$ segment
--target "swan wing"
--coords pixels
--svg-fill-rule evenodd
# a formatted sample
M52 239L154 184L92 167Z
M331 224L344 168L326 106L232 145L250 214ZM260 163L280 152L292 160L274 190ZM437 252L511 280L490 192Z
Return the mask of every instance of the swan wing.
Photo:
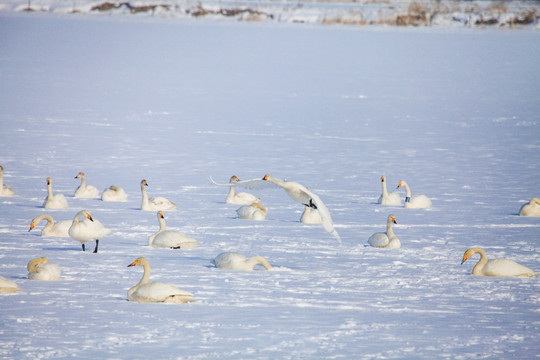
M325 230L337 239L340 244L342 244L340 236L334 228L332 219L330 213L325 205L322 201L317 195L310 191L306 188L304 186L300 185L301 190L311 197L313 203L317 208L321 217L323 226Z
M193 296L190 292L180 289L172 284L161 282L153 282L140 286L134 294L138 302L166 302L168 298L179 296L177 297L193 298Z
M215 185L220 186L238 186L253 190L272 188L277 188L278 186L273 183L269 181L263 180L262 178L258 178L246 180L242 180L237 182L231 183L217 183L210 175L209 181Z
M389 243L389 239L386 233L379 232L373 234L368 238L368 242L371 246L376 247L386 247Z

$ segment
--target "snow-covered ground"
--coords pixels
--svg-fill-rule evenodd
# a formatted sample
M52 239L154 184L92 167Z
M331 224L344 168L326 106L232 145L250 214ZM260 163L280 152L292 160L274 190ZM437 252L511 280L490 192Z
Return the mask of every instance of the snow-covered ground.
M14 188L17 197L0 199L0 275L18 283L24 290L14 295L0 295L0 359L130 358L189 359L398 359L537 358L540 354L540 278L489 278L470 275L477 257L459 265L465 249L481 245L491 258L507 257L540 272L540 218L517 217L520 206L532 197L540 197L540 117L539 82L540 34L533 30L416 29L335 27L162 20L155 18L0 13L0 163L4 168L4 182ZM208 176L225 183L234 174L244 180L268 174L308 185L326 204L343 241L342 247L319 226L299 223L302 208L279 189L257 191L268 211L266 222L236 220L237 205L224 204L227 190L209 183ZM79 244L70 238L41 238L39 228L28 232L31 219L46 212L58 220L70 219L83 208L114 231L101 240L99 253L82 252ZM150 196L165 196L178 204L178 210L165 212L167 226L186 232L202 244L193 250L154 249L147 246L147 238L159 228L155 212L140 211L140 180L147 179ZM170 282L193 293L198 301L187 304L140 304L127 301L127 290L141 279L142 268L126 266L141 255L149 259L153 279ZM376 205L383 173L392 192L401 178L408 181L414 194L428 194L434 206L426 211ZM209 261L224 250L265 256L275 268L268 271L259 266L252 272L217 270ZM85 171L88 183L102 190L113 184L123 187L130 196L125 204L73 198L79 171ZM63 268L62 280L54 282L27 281L26 262L42 255ZM404 246L389 251L366 246L369 235L383 230L389 213L396 215L395 231ZM47 176L52 177L54 191L67 195L69 210L43 210Z

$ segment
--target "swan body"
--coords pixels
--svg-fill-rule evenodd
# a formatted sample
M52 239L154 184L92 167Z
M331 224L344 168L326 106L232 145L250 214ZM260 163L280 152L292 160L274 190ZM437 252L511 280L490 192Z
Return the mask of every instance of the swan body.
M496 259L488 260L486 252L481 248L472 248L465 251L461 264L478 252L480 255L480 259L476 265L472 268L472 274L478 276L488 276L511 277L529 277L537 275L533 270L511 260L505 259Z
M128 198L128 196L126 192L120 187L113 185L110 186L110 187L104 190L101 197L102 201L111 202L126 202Z
M430 208L432 204L430 199L425 195L419 195L411 196L411 191L409 185L403 180L398 184L397 188L405 187L406 195L404 207L407 208Z
M0 293L14 293L21 290L21 288L14 282L9 280L2 276L0 276Z
M42 228L41 235L45 237L69 237L68 231L72 224L72 220L63 220L55 223L53 217L47 214L43 214L35 218L31 221L30 227L28 231L32 230L43 220L47 220L47 224Z
M267 213L267 208L262 205L258 203L253 203L250 205L245 205L236 210L239 219L243 219L260 221L265 220Z
M0 197L11 197L15 195L14 190L8 185L3 183L3 168L4 167L0 166Z
M84 172L79 172L75 179L79 178L81 179L81 183L79 187L75 190L74 197L79 198L99 198L100 196L99 190L95 187L91 185L87 185L86 183L85 174Z
M95 241L96 245L94 250L94 254L98 252L99 239L105 236L111 232L111 229L105 228L99 220L93 219L90 213L86 210L81 210L76 214L68 231L70 237L75 240L80 242L82 245L82 250L85 251L85 243L91 241ZM82 221L80 219L84 217Z
M375 247L384 248L401 248L401 242L394 233L392 227L392 223L397 224L394 214L390 214L387 219L386 232L378 232L373 234L368 238L368 242L371 246Z
M272 267L268 261L264 257L260 256L255 256L248 259L242 254L229 252L225 252L220 254L214 259L210 262L220 269L245 270L250 271L254 269L257 264L261 264L266 270L270 270Z
M144 266L144 273L139 283L128 290L128 301L143 303L157 302L174 303L185 303L195 301L195 299L191 293L180 289L172 284L161 282L148 282L150 277L150 266L148 261L144 257L140 257L133 262L127 267L138 266Z
M319 197L304 186L296 182L290 181L285 181L271 177L267 174L261 179L255 179L239 181L234 184L236 185L256 189L262 189L272 187L279 187L283 189L291 199L302 204L318 209L322 220L322 224L325 230L337 239L341 245L341 238L334 228L331 216L325 205ZM210 177L210 181L216 185L221 186L228 186L231 184L220 184L216 182Z
M250 205L253 203L257 203L261 201L261 199L249 193L243 192L235 192L235 188L232 184L236 183L236 182L240 181L237 176L233 175L230 179L230 185L231 183L230 189L228 195L226 199L226 203L230 204L245 205Z
M147 211L172 210L177 208L176 204L163 197L154 197L148 198L146 186L148 186L147 181L143 179L141 182L142 201L141 205L141 209Z
M304 211L301 216L300 220L302 223L311 224L320 224L322 223L322 219L318 210L319 209L314 209L307 205L305 205L305 207Z
M36 280L49 281L59 280L61 275L61 271L60 267L56 264L50 263L46 257L42 257L31 260L27 265L28 272L28 279L32 280Z
M63 209L68 208L68 204L66 199L63 194L53 194L52 187L52 181L50 177L48 177L47 180L47 190L48 194L44 201L43 206L44 208L55 209Z
M401 199L399 193L395 192L388 193L386 183L386 177L383 175L382 177L381 175L382 193L377 202L382 205L391 205L389 206L397 205L397 206L401 205Z
M525 204L520 208L519 215L522 216L533 216L537 217L540 216L540 199L538 198L533 198L529 201L530 202Z
M153 235L149 237L148 242L149 246L157 248L189 249L192 249L198 246L200 243L194 239L181 232L174 230L167 230L165 221L164 216L162 211L157 211L157 217L159 222L160 228L158 232Z

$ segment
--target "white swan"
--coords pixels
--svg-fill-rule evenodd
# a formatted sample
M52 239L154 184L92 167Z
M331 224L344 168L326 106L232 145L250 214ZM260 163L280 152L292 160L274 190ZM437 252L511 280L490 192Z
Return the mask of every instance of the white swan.
M538 198L533 198L529 201L530 202L525 204L520 208L519 215L522 216L533 216L537 217L540 216L540 199Z
M377 202L382 205L391 205L389 206L397 205L401 205L401 199L399 193L395 192L388 193L386 183L386 179L384 175L382 177L381 175L382 193Z
M255 202L250 205L245 205L237 209L236 211L239 219L243 219L260 221L265 220L267 213L267 208L260 204Z
M47 190L48 194L44 201L43 206L44 208L55 209L63 209L68 208L68 204L66 199L63 194L53 194L52 187L52 181L50 177L48 177L47 180Z
M163 197L154 197L148 198L146 186L148 186L147 181L143 179L141 182L142 201L141 205L141 209L147 211L172 210L178 207L174 203Z
M69 237L68 231L72 224L72 220L63 220L55 223L53 217L47 214L44 214L37 217L32 220L30 225L29 232L35 228L42 220L47 220L47 224L42 228L41 235L45 237Z
M128 196L126 192L120 187L113 185L110 186L110 187L104 190L101 197L102 201L113 202L126 202L128 198Z
M242 254L229 252L225 252L220 254L214 259L210 262L220 269L246 270L250 271L254 269L255 265L260 264L267 270L271 269L272 267L268 261L264 257L260 256L255 256L248 259Z
M174 230L167 230L165 221L164 216L162 211L158 211L157 216L160 227L159 231L153 235L149 237L148 242L149 246L157 248L189 249L192 249L198 246L200 243L194 239L181 232Z
M465 251L461 264L463 264L467 259L472 257L476 253L480 253L480 259L476 265L472 268L472 274L478 276L522 277L529 277L537 275L534 271L511 260L503 259L493 259L488 261L486 252L481 248L472 248Z
M17 284L12 281L9 280L2 276L0 276L0 293L14 293L21 290L21 289Z
M33 280L39 280L48 281L59 280L61 276L61 271L60 267L56 264L50 263L46 257L42 257L31 260L27 265L28 272L28 279Z
M87 185L84 172L79 172L75 179L79 178L81 179L81 183L79 187L75 190L74 197L79 198L99 198L100 196L99 190L95 187L91 185Z
M378 232L373 234L368 238L368 242L371 246L375 247L384 248L401 248L401 242L394 233L392 227L392 223L397 224L394 214L390 214L387 219L386 232Z
M404 207L407 208L430 208L432 204L430 199L425 195L417 195L411 196L410 186L403 180L401 180L397 187L398 188L405 187L406 195Z
M300 220L302 223L311 224L320 224L322 223L322 219L319 213L318 209L314 209L311 207L307 205L305 205L305 207L304 211L301 216Z
M196 300L191 293L180 289L174 285L162 282L148 282L150 275L150 266L148 261L143 257L139 257L127 267L138 266L144 266L144 274L138 284L129 289L128 294L128 300L141 303L157 302L174 303L184 303L191 302Z
M243 192L235 192L235 188L231 185L228 195L226 199L226 203L230 204L245 205L250 205L253 203L257 203L261 201L261 199L249 193ZM230 179L230 184L234 184L240 180L237 176L233 175Z
M319 197L304 186L296 182L290 181L285 181L271 177L267 174L261 179L255 179L239 181L235 183L238 186L256 189L261 189L271 187L279 187L285 190L288 196L295 201L305 205L318 209L322 219L322 224L325 230L336 238L341 245L341 238L334 228L331 216L325 205ZM210 176L210 181L216 185L221 186L229 186L229 184L222 184L216 183Z
M80 210L75 216L68 232L70 237L82 244L82 250L85 251L85 243L91 241L95 241L96 247L95 245L94 253L98 252L99 239L111 232L111 229L105 228L99 220L93 219L90 213L86 210ZM81 221L79 219L83 217L86 217Z
M14 190L10 186L3 183L3 168L4 167L0 166L0 197L11 197L15 195Z

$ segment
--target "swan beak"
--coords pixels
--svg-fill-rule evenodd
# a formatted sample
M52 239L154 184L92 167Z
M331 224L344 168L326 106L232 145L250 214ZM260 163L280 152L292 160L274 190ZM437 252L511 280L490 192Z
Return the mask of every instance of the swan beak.
M29 232L35 227L34 223L31 223L30 227L28 231Z
M164 218L164 216L162 212L160 212L159 215L161 218Z
M130 264L126 267L131 267L137 265L136 262L137 264L137 260L134 261Z
M381 182L384 182L385 181L385 177L383 175L381 178Z
M93 221L93 219L89 213L87 213L87 218L92 221Z
M397 188L400 188L402 185L402 183L399 183L397 186Z
M268 180L269 176L267 173L262 179L263 180Z
M394 217L392 217L392 220L394 224L398 224L397 223Z
M466 254L463 256L463 258L461 264L462 265L468 258Z

